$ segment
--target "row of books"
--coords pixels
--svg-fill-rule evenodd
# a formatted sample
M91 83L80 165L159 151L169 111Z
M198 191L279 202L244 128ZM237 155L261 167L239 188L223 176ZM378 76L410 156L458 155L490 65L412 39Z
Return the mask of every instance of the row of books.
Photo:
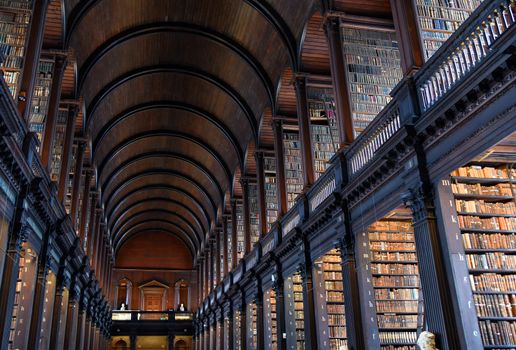
M325 281L324 285L325 285L326 290L335 290L342 291L343 289L343 285L342 281L335 281L329 280L331 281Z
M423 29L426 30L440 30L455 31L459 27L461 23L457 21L452 20L448 20L429 18L420 18L420 23Z
M16 9L23 10L31 10L33 1L29 0L0 0L0 8Z
M457 211L462 212L472 213L495 214L514 214L516 217L516 203L512 201L510 202L486 202L483 200L455 200Z
M495 233L488 234L474 233L465 233L462 235L464 246L464 248L469 249L516 249L516 233L505 234Z
M418 299L419 295L419 292L417 288L410 289L406 288L402 289L389 289L384 288L380 289L375 289L375 299L391 300L395 300L399 299L404 300L404 299L411 300Z
M497 230L516 230L516 217L499 217L483 218L476 216L466 216L460 215L458 218L460 229L474 229Z
M474 177L478 178L501 179L508 179L509 177L513 178L516 177L516 169L508 169L504 167L497 168L488 166L477 166L473 165L471 166L461 167L455 170L451 174L452 176L461 177Z
M503 253L499 252L491 252L493 253L479 254L466 254L468 266L471 269L494 269L498 270L503 269L508 269L512 270L516 269L516 255L507 255Z
M379 336L381 343L415 343L417 339L417 335L416 332L410 332L402 331L400 332L381 332L380 331Z
M379 231L375 232L373 231L369 231L369 237L370 241L381 241L385 242L396 241L405 241L413 236L409 233L397 232L383 232ZM383 230L389 230L389 228L383 228Z
M418 276L412 275L414 276L385 276L373 277L373 284L378 287L419 287L419 280Z
M344 296L343 292L333 291L326 291L326 300L332 302L344 302Z
M417 257L415 253L393 252L389 252L387 251L383 252L373 251L371 255L372 255L372 261L375 262L381 261L384 262L388 262L409 261L416 261Z
M516 317L516 294L475 294L474 297L475 306L479 317Z
M516 293L516 275L503 275L492 273L486 273L479 275L470 275L470 282L473 291L484 292L512 292Z
M497 322L489 320L479 321L480 330L482 339L484 344L491 345L507 345L513 349L516 344L516 322L512 322L506 321Z
M368 230L370 233L369 239L375 239L370 237L372 232L372 236L375 236L376 231L396 231L388 233L395 235L396 234L403 235L411 238L405 238L404 240L413 240L412 226L410 222L406 221L387 220L385 221L378 221L371 225Z
M461 183L452 183L452 189L454 193L459 194L472 194L476 195L499 196L512 196L511 184L507 183L503 183L492 186L485 186L478 183L473 184Z
M346 321L344 313L340 314L328 314L328 322L330 326L330 327L335 326L344 326L346 325Z
M453 21L462 23L464 21L469 17L470 13L469 9L461 9L453 7L444 7L437 4L433 6L425 5L417 5L417 11L421 17L428 17L434 19L445 19L449 21Z
M402 242L376 241L372 241L374 242L370 242L370 247L372 251L377 250L384 251L382 250L399 251L411 251L411 252L415 251L416 247L414 242Z
M371 265L371 270L373 274L379 274L386 275L393 274L400 275L398 274L404 275L408 275L406 274L413 275L419 273L417 265L407 264L394 264L396 263L389 264L375 263Z
M390 300L376 300L376 306L377 312L386 313L384 312L391 313L399 312L402 313L418 313L418 300L396 300L398 301Z
M378 324L379 328L417 328L418 316L416 315L377 315Z

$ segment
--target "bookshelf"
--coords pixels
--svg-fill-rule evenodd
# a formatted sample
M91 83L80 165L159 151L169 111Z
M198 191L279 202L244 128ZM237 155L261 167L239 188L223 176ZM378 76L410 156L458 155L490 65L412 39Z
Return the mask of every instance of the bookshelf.
M246 322L247 332L246 336L247 342L247 346L246 350L256 350L258 342L257 335L257 306L255 302L251 302L247 304L246 314L247 318Z
M242 343L241 345L242 338L241 334L242 328L241 330L242 325L241 318L241 311L239 310L235 310L233 316L234 317L233 322L233 338L234 350L241 350L242 348Z
M286 305L286 319L287 341L287 349L292 350L305 350L304 331L304 304L302 280L301 276L298 272L286 278L284 289Z
M19 82L24 59L29 26L30 24L33 2L25 0L0 0L0 43L7 46L5 53L5 60L2 64L2 70L7 84L13 97L16 98L18 94Z
M451 0L415 0L416 12L418 19L425 60L428 60L440 47L458 28L480 4L483 0L461 0L457 1Z
M35 82L29 118L29 130L35 132L41 145L44 130L44 126L47 115L49 101L51 89L54 61L50 60L42 59L39 61L37 74Z
M264 181L265 191L266 211L267 233L271 230L273 223L277 220L278 214L278 200L277 195L276 172L276 162L275 157L264 156Z
M228 235L227 233L228 246L227 253L228 267L228 271L232 271L234 269L233 262L232 246L233 228L232 220L228 218L227 223L227 229Z
M258 185L255 183L249 183L248 186L249 211L250 215L249 221L250 223L250 228L251 250L254 246L256 242L257 243L260 238L259 215L258 190Z
M264 292L264 307L265 337L264 346L265 350L278 350L277 325L276 300L276 295L274 289L270 289Z
M26 348L29 334L29 327L25 326L30 322L32 315L32 297L34 292L37 266L37 256L35 251L30 247L28 243L23 243L22 248L20 253L19 264L18 278L15 291L15 295L8 344L8 349L10 350Z
M47 349L49 348L51 329L52 322L54 301L56 284L56 275L51 271L48 272L46 285L43 312L43 316L41 321L40 338L40 349Z
M338 250L332 249L316 261L314 265L314 272L316 311L318 333L318 342L320 348L332 350L348 350L346 328L345 308L344 299L344 290L342 274L341 257Z
M67 177L66 195L65 197L64 204L67 215L71 213L72 193L72 188L75 166L77 149L75 144L71 152L71 159L69 169L69 173Z
M230 345L231 340L232 342L232 334L230 334L230 320L229 316L224 316L223 323L223 335L224 339L223 341L225 345L224 348L228 349L231 348Z
M237 203L236 206L236 215L237 249L237 257L238 261L234 263L236 264L235 265L244 257L245 253L245 244L244 227L244 223L243 204L241 203Z
M494 349L516 348L516 171L513 164L474 162L451 173L451 186L462 240L473 298L481 336L485 348Z
M283 136L284 146L285 168L286 187L287 197L287 208L290 209L295 203L296 199L303 189L303 183L302 164L299 133L297 129L292 129L284 127Z
M50 173L50 177L51 181L57 182L59 181L60 171L62 163L64 139L65 138L67 117L68 112L67 109L59 109L57 116L57 121L55 130L55 134L53 146L52 159Z
M220 242L219 245L220 249L218 253L219 255L220 265L219 273L220 281L222 281L224 277L224 255L223 251L224 247L224 235L222 230L221 229L219 238Z
M357 137L379 113L391 99L390 92L398 83L402 77L401 65L397 39L394 31L357 28L343 26L341 31L351 102L353 125L355 137Z
M329 165L328 161L330 160L339 148L339 138L335 115L335 99L332 87L324 88L308 86L307 91L308 115L311 122L311 131L315 179L316 179L326 170Z
M372 282L374 293L379 334L381 349L392 350L415 350L418 331L422 329L423 304L420 288L419 271L416 252L414 232L411 222L407 220L386 219L377 222L369 227L368 233L371 264Z

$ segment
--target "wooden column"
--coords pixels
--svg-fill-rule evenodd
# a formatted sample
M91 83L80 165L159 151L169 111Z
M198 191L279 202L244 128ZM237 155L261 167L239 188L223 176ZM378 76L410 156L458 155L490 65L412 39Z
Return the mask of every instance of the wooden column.
M278 210L278 220L287 212L288 205L287 200L286 184L285 167L284 149L283 136L283 124L282 120L275 119L277 120L273 120L274 145L276 158L276 182L277 188Z
M53 150L55 135L55 129L61 95L62 81L67 62L67 58L63 55L56 55L55 59L54 70L52 78L51 89L47 114L45 124L42 144L41 149L41 156L42 164L49 173L51 168L53 155Z
M69 107L66 125L65 138L63 144L62 158L61 163L59 179L58 190L58 197L59 201L63 203L67 192L68 184L68 179L70 170L70 166L72 155L74 139L75 125L75 121L78 111L78 107L73 105Z
M256 350L264 350L265 346L264 344L265 340L264 326L263 311L263 293L260 280L258 276L255 284L255 288L257 292L256 301L256 325L257 339Z
M84 337L86 318L86 309L85 311L86 306L84 303L84 295L81 296L82 301L79 302L79 311L77 321L76 347L77 350L83 350L84 348Z
M79 310L79 304L78 299L79 295L74 290L75 287L72 285L70 292L70 300L68 304L68 310L67 315L65 336L64 345L64 350L77 350L76 346L77 334L77 330Z
M64 295L64 283L63 279L64 271L64 266L61 266L57 275L53 309L52 312L52 318L51 333L49 336L49 349L59 349L58 346L59 336L61 325L66 325L66 320L61 320L62 310L62 306Z
M242 177L240 181L241 182L243 198L243 208L244 230L244 256L250 252L251 248L250 225L250 218L249 195L249 178Z
M86 252L85 238L86 240L86 225L88 210L90 205L89 200L90 202L90 187L92 175L92 171L88 169L85 173L83 188L82 203L80 216L79 227L80 236L81 244Z
M276 300L276 316L277 338L277 350L286 350L286 339L283 338L283 334L286 334L286 322L285 313L284 290L284 282L281 274L278 270L274 275L275 276L275 280L273 284L273 288L275 292ZM279 266L279 264L276 265Z
M30 28L27 34L27 40L22 73L20 79L20 87L18 97L18 108L22 117L28 123L36 77L36 73L38 69L42 45L45 26L45 20L49 2L49 0L39 0L34 2L31 18Z
M205 282L204 287L205 285L204 298L205 298L208 296L210 288L209 279L209 263L210 259L209 252L209 242L207 242L207 245L205 253L206 258L205 261Z
M102 238L104 234L105 226L104 221L103 223L101 210L100 208L96 210L100 211L99 212L99 228L97 232L96 233L94 249L93 255L94 267L95 272L98 276L99 261L99 257L101 246Z
M234 348L234 342L233 338L234 332L233 313L232 306L228 316L228 330L227 330L229 335L228 339L227 350L233 350Z
M240 307L240 326L239 324L240 330L240 339L241 349L239 350L247 350L247 326L246 322L247 318L247 309L245 301L245 297L242 292L242 299Z
M404 76L407 76L420 68L424 63L424 57L421 38L420 40L419 27L416 14L415 3L407 0L403 1L391 0L390 1L396 34L398 40L401 59L401 64Z
M257 190L259 210L259 231L261 236L267 235L267 206L265 192L265 184L264 161L264 152L260 151L255 151L256 166Z
M79 193L82 175L83 164L85 149L85 142L79 140L77 147L75 161L74 175L73 177L72 190L71 209L70 214L72 221L74 229L77 223L78 217L77 217L79 205Z
M216 277L217 285L221 280L221 228L219 227L217 228L216 229L216 249L215 247L216 253Z
M86 315L85 325L84 332L84 344L83 349L85 350L89 350L91 345L93 345L91 341L92 332L91 327L92 329L92 321L90 316L88 315ZM93 329L93 333L94 335L94 331Z
M222 221L223 241L223 257L224 255L223 262L223 275L226 276L228 275L228 233L228 225L227 221L228 219L227 215L223 215Z
M216 267L215 258L216 257L215 252L215 242L212 241L210 245L210 262L209 266L210 270L210 277L209 275L210 281L209 280L210 285L210 291L214 290L214 283L216 271Z
M297 107L297 114L298 120L300 141L301 145L300 149L301 153L303 172L303 180L305 189L310 187L314 181L313 156L312 148L310 119L308 115L308 107L306 91L306 78L303 76L297 76L295 80Z
M198 287L197 291L198 297L197 296L198 301L198 305L202 305L201 304L203 300L203 292L204 288L203 283L203 265L204 267L203 261L203 257L199 256L197 268L198 274Z
M237 249L237 229L236 208L236 199L231 199L231 212L232 230L231 235L232 233L232 239L231 243L232 251L232 270L234 270L238 263L237 258L238 260Z
M324 27L328 41L331 73L335 96L336 113L337 123L339 128L340 144L340 148L349 146L354 139L353 132L353 123L351 106L346 74L345 60L340 33L340 22L338 18L328 17L325 22Z

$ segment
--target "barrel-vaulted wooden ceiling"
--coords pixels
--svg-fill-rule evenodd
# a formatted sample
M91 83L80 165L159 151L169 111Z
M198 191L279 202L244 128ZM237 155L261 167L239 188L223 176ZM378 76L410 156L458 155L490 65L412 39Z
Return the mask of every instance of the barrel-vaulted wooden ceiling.
M108 227L116 250L133 235L158 229L175 235L185 242L194 257L200 250L206 235L218 220L230 193L235 190L235 174L245 174L254 168L251 151L272 140L270 126L271 114L289 101L278 101L277 96L292 96L288 82L293 72L311 68L318 73L329 73L328 55L317 0L64 0L64 47L73 51L76 73L76 90L85 101L85 128L91 142L89 146ZM388 0L371 1L381 16L389 13ZM359 2L336 1L334 5L353 10Z

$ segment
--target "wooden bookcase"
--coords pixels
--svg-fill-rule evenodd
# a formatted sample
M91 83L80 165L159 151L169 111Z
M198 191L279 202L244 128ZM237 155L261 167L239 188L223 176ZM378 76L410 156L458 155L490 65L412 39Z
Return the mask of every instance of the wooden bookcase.
M258 187L256 183L251 182L248 184L248 188L249 210L250 216L249 220L250 226L250 231L251 249L257 243L260 238L259 214L258 191Z
M232 271L233 270L235 266L234 267L232 248L233 227L232 219L228 218L227 223L227 229L228 235L227 233L228 246L227 253L228 267L228 271Z
M241 311L239 310L234 310L233 315L233 346L234 350L241 350L242 348L242 343L241 345L242 337L242 322Z
M418 331L423 329L423 300L420 288L419 272L413 228L410 220L390 217L377 221L367 229L366 246L363 253L368 268L364 278L370 282L372 299L363 301L374 306L380 349L388 350L415 350Z
M246 316L247 318L246 323L247 331L246 335L247 341L247 346L246 350L256 350L258 342L257 335L257 306L255 302L251 302L247 304Z
M303 292L302 279L299 273L295 273L285 279L284 289L285 297L286 319L287 349L292 350L305 350L304 309Z
M315 291L316 315L318 331L318 339L319 348L333 350L348 350L346 327L346 323L344 299L344 291L341 262L342 263L340 251L333 249L315 261L313 278Z
M462 244L465 255L464 263L467 267L471 290L482 341L486 349L499 349L516 348L516 171L511 164L474 162L453 172L451 179L451 186Z
M283 135L284 145L285 171L287 199L287 208L290 209L294 204L296 199L303 189L302 159L301 158L301 147L299 133L297 127L291 127L287 125L284 125Z
M66 126L68 111L67 109L59 109L57 117L57 121L55 131L55 135L53 143L52 162L51 161L50 177L51 181L58 182L63 159L63 149L64 141L66 130Z
M39 62L37 74L35 82L29 118L29 130L36 133L36 134L41 145L43 136L45 123L47 117L48 107L50 97L54 65L54 61L49 59L41 59Z
M272 224L277 220L278 214L277 184L276 183L276 162L275 157L265 156L264 159L264 185L265 189L266 213L267 233L272 228Z
M33 5L33 1L21 0L0 0L0 43L6 45L5 52L5 60L1 65L5 80L9 87L11 93L14 98L18 96L21 71L23 65L28 35L27 35L30 23Z
M240 202L236 204L236 215L237 249L237 257L238 261L234 263L237 264L239 260L243 258L245 254L245 242L244 225L244 221L243 204Z
M441 46L459 27L480 4L483 0L414 0L419 24L425 59L428 60Z
M265 350L277 350L278 348L277 318L276 307L276 293L272 288L264 292L264 328L265 332L264 347Z
M401 69L400 56L395 32L384 29L367 29L342 26L341 33L351 101L353 124L355 137L357 137L379 113L391 99L390 92L396 86L403 76Z
M335 115L335 100L332 86L324 87L318 87L307 85L307 92L308 114L311 124L311 133L313 154L314 170L315 180L326 170L329 165L329 161L339 148L339 138Z

